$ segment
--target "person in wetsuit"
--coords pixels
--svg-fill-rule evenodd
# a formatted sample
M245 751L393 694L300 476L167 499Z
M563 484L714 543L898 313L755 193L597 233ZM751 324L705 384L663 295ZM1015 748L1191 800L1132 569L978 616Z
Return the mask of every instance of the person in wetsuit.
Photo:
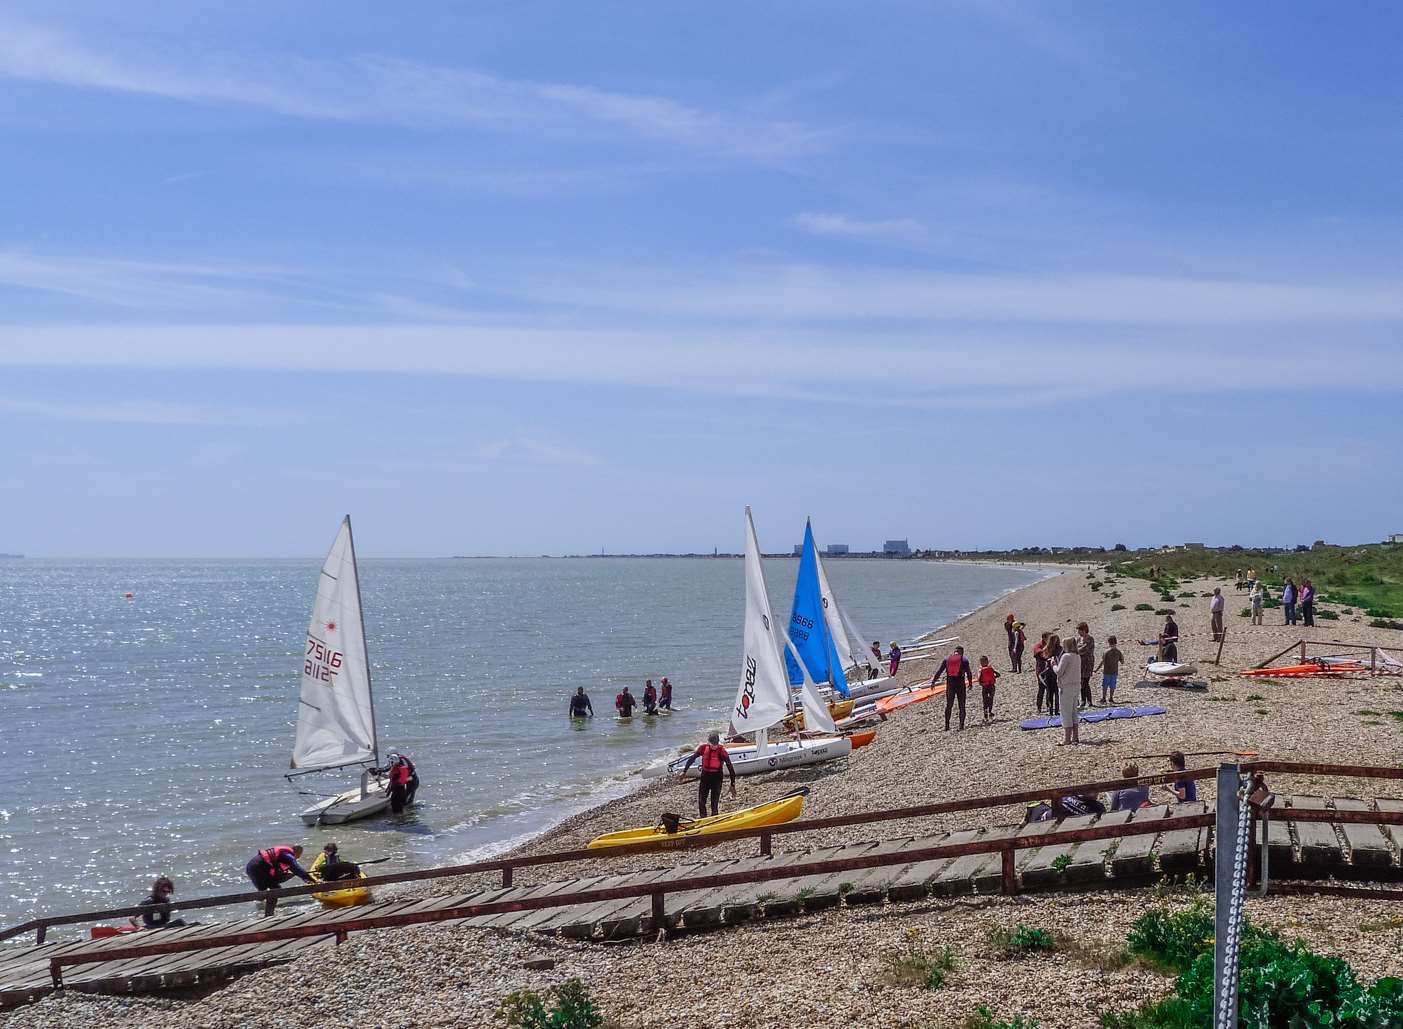
M672 710L672 701L673 689L667 677L663 677L661 681L661 690L658 703L659 710Z
M571 697L569 703L569 713L572 718L594 717L592 704L583 686L577 688L576 694Z
M966 715L967 689L972 680L972 672L968 659L964 656L963 646L958 646L944 661L942 667L946 677L945 731L949 731L953 708L958 702L959 714L959 730L965 729Z
M657 714L658 704L658 695L651 679L646 681L642 699L642 704L646 714L653 715Z
M708 735L707 743L700 745L688 758L680 774L684 777L694 761L701 759L701 770L698 795L699 817L707 817L708 799L710 806L710 815L719 815L719 802L722 785L722 766L730 771L730 796L736 797L735 770L728 753L720 741L720 734L714 731Z
M631 718L634 708L638 706L637 699L629 692L629 688L625 686L620 694L616 695L616 709L621 717L627 718Z
M140 916L134 916L129 920L133 926L148 929L185 926L189 924L184 919L171 917L170 897L173 892L173 883L167 876L160 876L153 882L151 894L140 902L139 906L143 909Z
M260 850L246 865L246 873L256 889L260 891L273 889L294 875L306 882L311 882L310 874L297 863L304 849L301 845L280 845Z

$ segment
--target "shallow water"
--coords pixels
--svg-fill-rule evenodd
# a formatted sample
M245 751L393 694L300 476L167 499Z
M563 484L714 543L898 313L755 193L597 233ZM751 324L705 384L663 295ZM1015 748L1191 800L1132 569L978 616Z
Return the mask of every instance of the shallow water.
M362 588L382 750L401 747L414 757L425 785L411 815L330 829L306 829L296 817L308 790L329 793L353 784L349 771L287 781L302 647L320 560L304 561L0 561L0 759L10 774L0 811L0 923L136 900L159 871L177 879L177 898L245 888L242 866L260 845L337 840L350 858L390 857L377 871L476 858L541 830L572 812L629 789L637 769L722 721L736 684L743 596L743 562L723 559L361 560ZM833 589L858 626L887 642L925 632L1039 576L1035 570L982 565L849 559L826 563ZM612 697L626 682L639 694L645 678L673 680L679 712L622 723L612 717ZM775 613L787 616L797 562L771 559L765 567ZM591 694L598 717L583 724L567 719L567 695L581 684Z

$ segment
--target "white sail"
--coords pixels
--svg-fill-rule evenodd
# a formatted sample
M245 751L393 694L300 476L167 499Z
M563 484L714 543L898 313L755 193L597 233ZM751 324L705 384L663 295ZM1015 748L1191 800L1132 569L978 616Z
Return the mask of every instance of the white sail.
M860 659L853 651L847 622L839 607L828 581L822 561L815 549L820 596L827 626L842 668L847 669L859 664L865 664L865 658Z
M344 520L319 575L317 591L308 630L300 688L297 725L291 767L301 769L328 768L379 759L356 563L349 515Z
M739 686L730 716L730 731L732 735L765 729L782 721L790 712L790 688L773 629L774 621L764 580L759 548L749 506L745 510L746 537L745 552L746 598L743 638L743 656Z
M827 704L819 694L817 688L796 651L793 657L804 675L801 687L801 702L804 715L804 727L806 731L815 732L836 733L837 729ZM777 641L782 649L787 644L794 651L791 641Z

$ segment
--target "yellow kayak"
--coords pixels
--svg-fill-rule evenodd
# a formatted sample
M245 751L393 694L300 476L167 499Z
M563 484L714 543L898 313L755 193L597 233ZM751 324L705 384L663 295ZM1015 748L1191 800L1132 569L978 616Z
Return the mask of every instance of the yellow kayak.
M370 903L372 899L370 888L361 886L332 890L325 892L315 892L310 895L327 907L336 908L356 906ZM321 882L320 875L314 875L314 881ZM367 878L363 872L357 877L361 879Z
M682 821L675 833L668 833L662 825L618 831L597 837L586 844L589 850L664 840L671 841L691 840L712 834L781 824L793 820L801 814L808 787L801 787L774 801L720 815Z

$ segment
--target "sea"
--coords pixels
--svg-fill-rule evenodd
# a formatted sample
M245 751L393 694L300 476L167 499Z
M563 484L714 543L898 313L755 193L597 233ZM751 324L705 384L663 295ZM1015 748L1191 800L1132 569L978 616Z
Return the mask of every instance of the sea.
M0 807L0 923L137 902L158 873L174 879L177 899L246 889L243 866L260 846L302 842L311 856L330 839L352 860L387 858L377 873L484 858L528 839L574 813L638 787L640 772L722 724L738 683L744 575L740 559L633 558L360 560L361 585L381 750L402 749L414 759L422 781L418 804L404 816L309 830L296 814L315 798L355 784L351 769L287 780L302 652L321 560L8 560L0 563L0 763L6 779ZM1038 578L1037 569L983 564L850 558L825 562L832 589L855 625L883 642L911 640ZM674 683L676 713L622 722L613 718L613 697L626 683L639 695L646 678ZM798 560L767 559L766 576L774 612L787 621ZM591 695L597 717L583 722L567 718L567 697L580 685Z

